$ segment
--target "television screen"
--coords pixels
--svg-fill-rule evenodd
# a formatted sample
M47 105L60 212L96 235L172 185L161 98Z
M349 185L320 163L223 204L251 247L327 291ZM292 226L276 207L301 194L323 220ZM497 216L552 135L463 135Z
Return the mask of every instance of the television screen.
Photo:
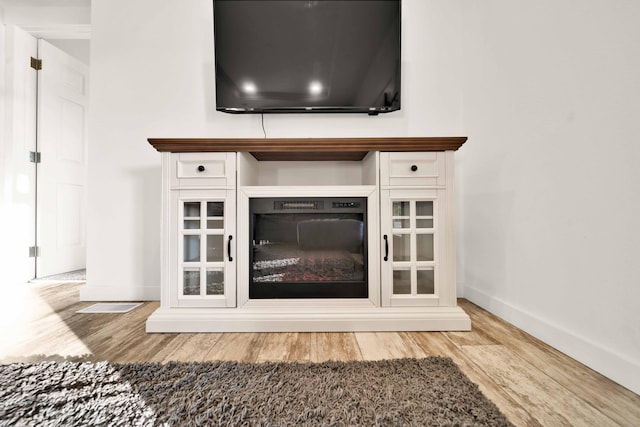
M323 112L365 112L371 114L384 113L400 109L401 17L401 0L214 0L214 26L216 89L216 110L232 113Z

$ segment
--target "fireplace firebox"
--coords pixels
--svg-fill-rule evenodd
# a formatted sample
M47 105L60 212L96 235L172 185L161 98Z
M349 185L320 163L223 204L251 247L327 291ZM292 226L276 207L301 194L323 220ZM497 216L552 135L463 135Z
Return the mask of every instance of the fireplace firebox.
M249 246L249 299L300 298L368 298L367 274L367 199L356 197L319 198L301 197L251 198L249 202L250 239Z

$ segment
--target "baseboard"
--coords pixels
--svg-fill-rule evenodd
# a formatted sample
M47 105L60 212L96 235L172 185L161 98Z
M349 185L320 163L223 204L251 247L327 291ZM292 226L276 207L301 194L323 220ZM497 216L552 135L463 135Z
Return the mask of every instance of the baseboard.
M94 286L87 284L80 287L80 301L155 301L160 300L160 289L159 285L153 286L125 287Z
M539 317L498 298L489 295L479 290L467 285L463 291L466 299L539 339L637 394L640 394L640 365L634 361L624 357L588 339L554 325Z

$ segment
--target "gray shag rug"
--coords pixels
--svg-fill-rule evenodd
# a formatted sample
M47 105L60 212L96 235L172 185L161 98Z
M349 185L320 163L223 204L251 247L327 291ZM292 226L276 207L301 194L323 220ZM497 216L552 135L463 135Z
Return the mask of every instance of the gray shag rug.
M127 364L57 361L0 365L0 425L74 426L97 425L120 426L291 426L295 425L360 426L430 426L453 425L511 426L506 418L457 367L449 358L430 357L423 359L403 359L369 362L280 363L263 363L259 364L228 362L182 363L135 363Z

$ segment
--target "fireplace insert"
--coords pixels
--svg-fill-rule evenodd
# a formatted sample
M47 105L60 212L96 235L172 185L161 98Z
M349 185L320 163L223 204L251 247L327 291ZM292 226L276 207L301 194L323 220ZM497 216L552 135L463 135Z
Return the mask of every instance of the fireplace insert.
M250 198L250 229L249 298L254 299L281 298L367 298L367 198L326 198L288 197L284 198Z

